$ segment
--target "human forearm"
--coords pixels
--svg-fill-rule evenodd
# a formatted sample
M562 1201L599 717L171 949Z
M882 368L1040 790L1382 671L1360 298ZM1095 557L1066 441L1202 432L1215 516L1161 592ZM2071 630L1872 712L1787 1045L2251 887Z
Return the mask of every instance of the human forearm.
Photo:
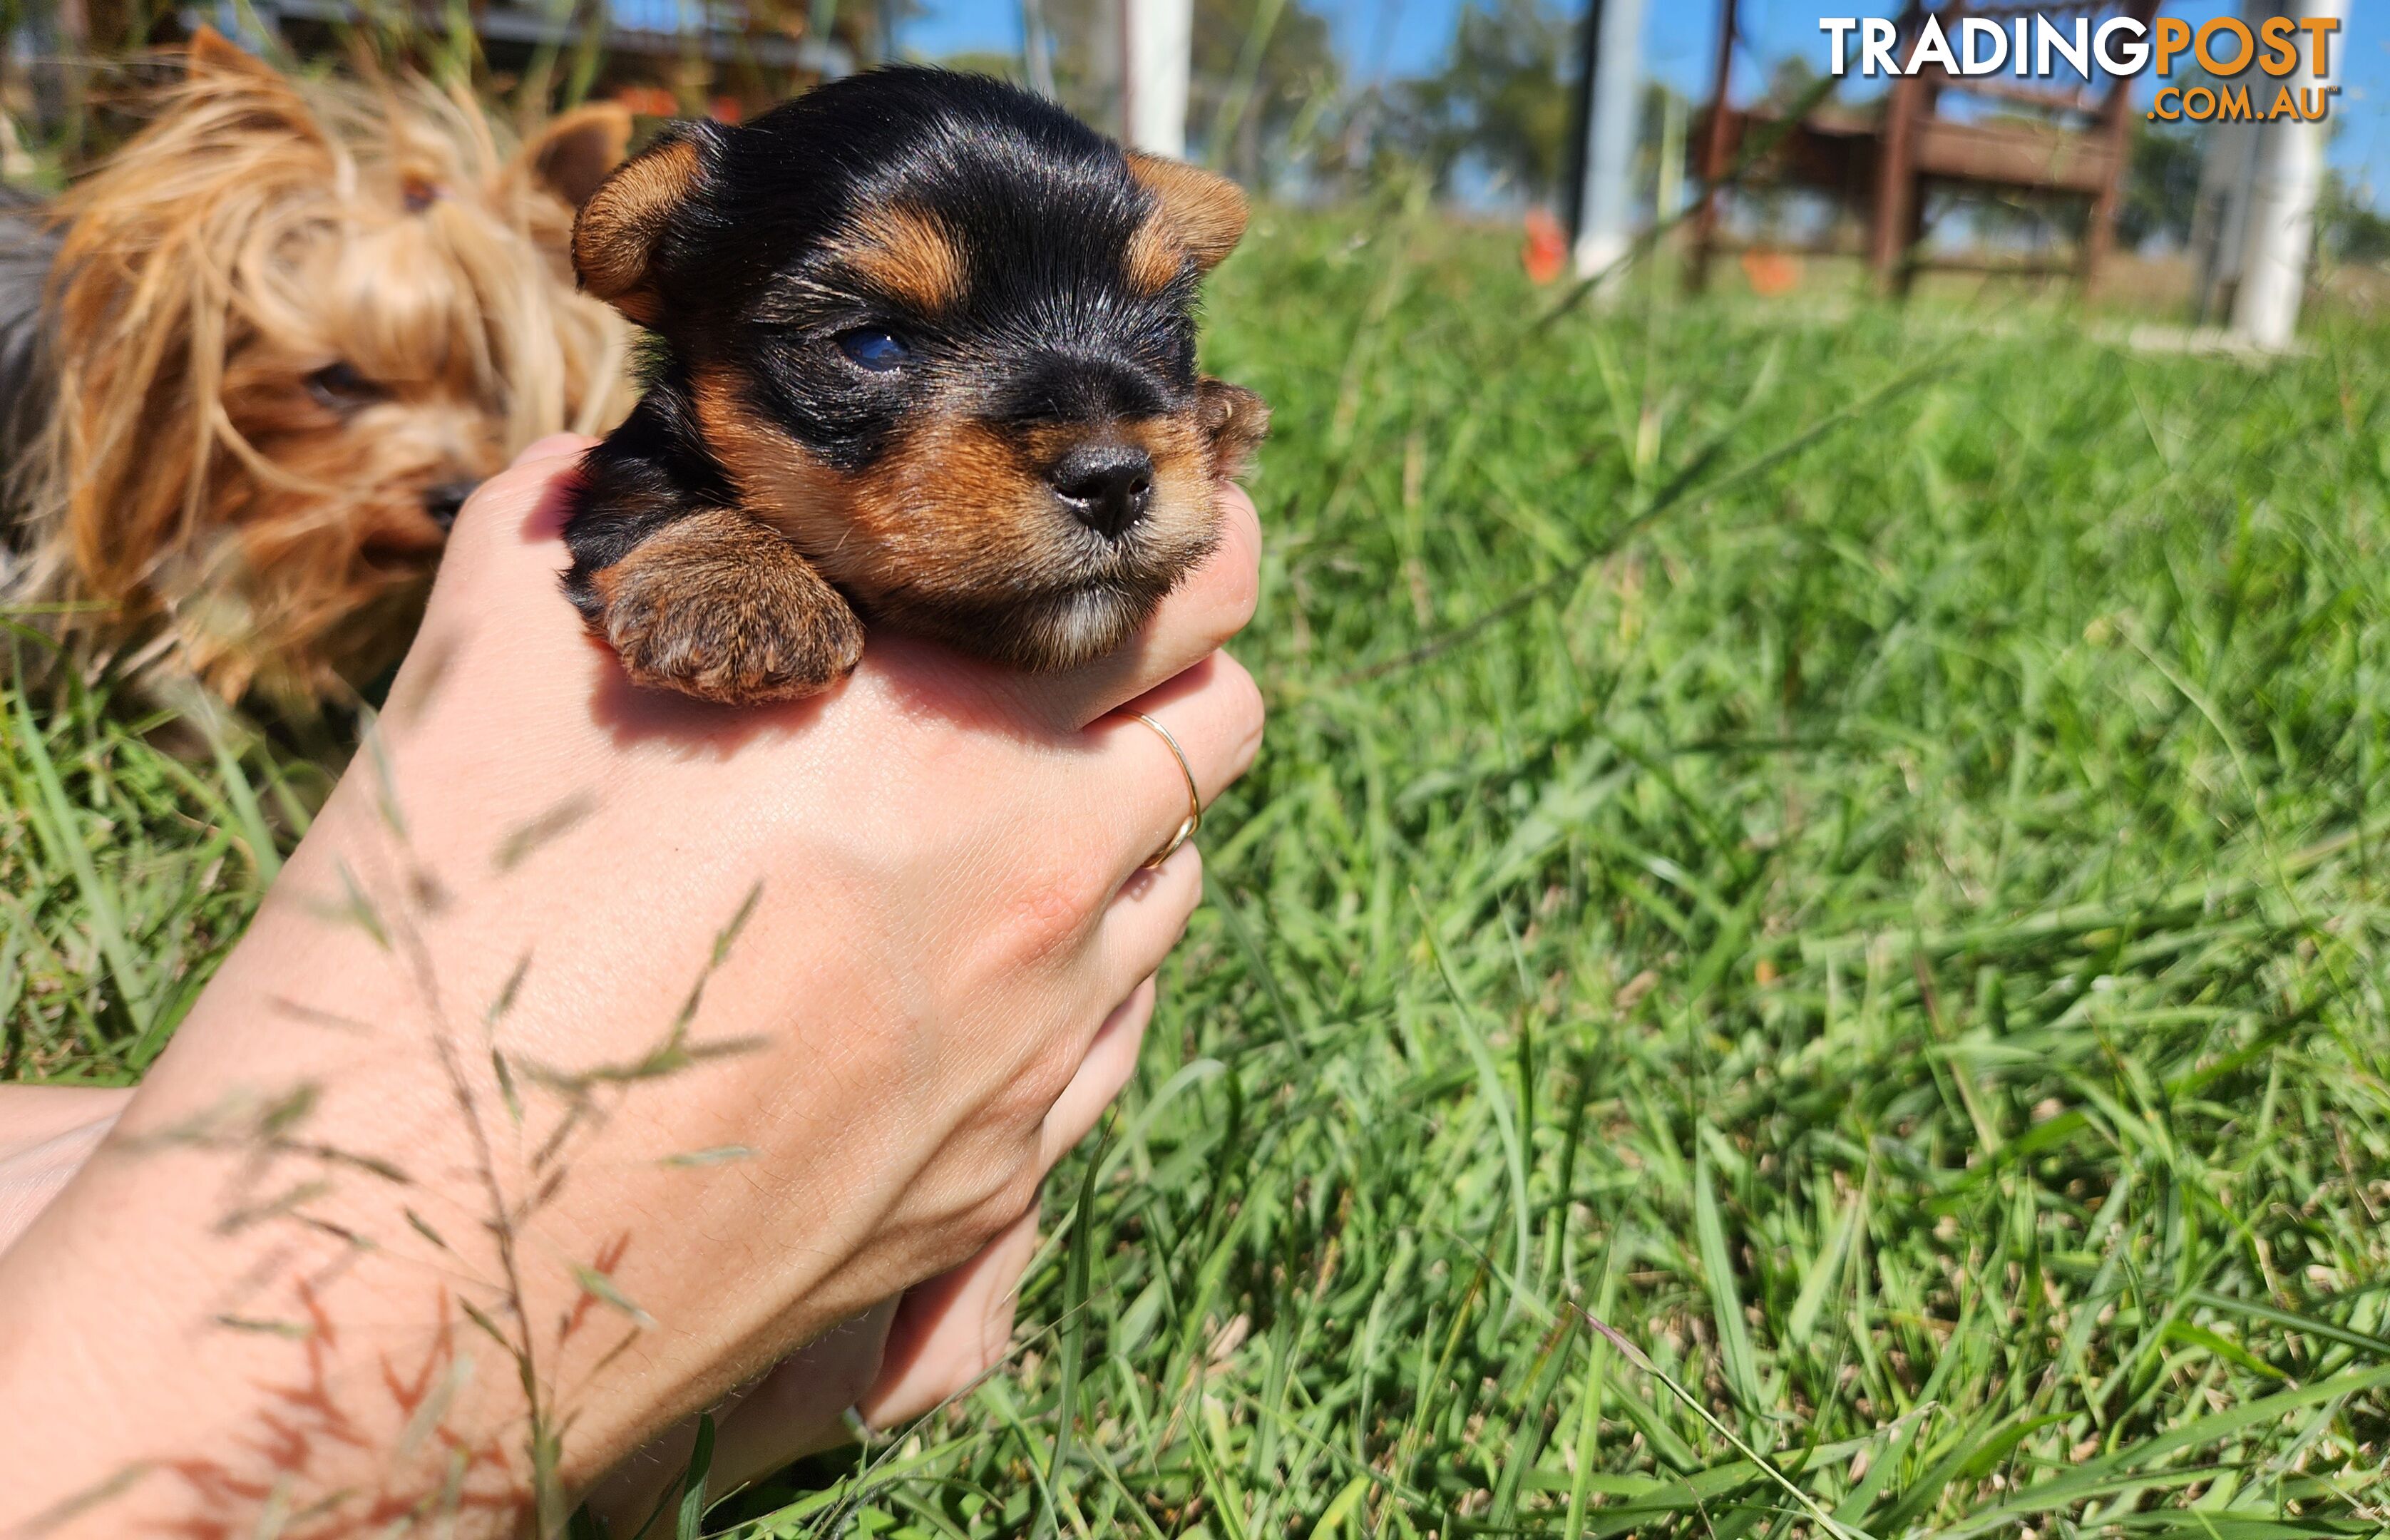
M60 1534L112 1534L180 1525L326 1535L453 1508L462 1533L501 1534L558 1507L635 1445L764 1369L818 1330L970 1258L1027 1211L1041 1175L1124 1077L1136 1033L1097 1034L1173 943L1201 888L1194 850L1137 873L1186 807L1178 764L1140 723L1082 724L1199 659L1250 606L1251 572L1178 597L1179 618L1139 644L1137 671L1030 685L912 644L876 641L858 674L827 700L733 717L629 693L556 596L549 461L495 482L467 517L377 744L361 756L105 1147L0 1261L0 1398L20 1437L0 1442L0 1532L47 1512ZM1258 741L1258 701L1240 670L1215 659L1140 703L1171 721L1207 799L1242 769ZM1250 566L1250 512L1225 560Z
M42 1510L101 1491L90 1533L119 1534L135 1518L234 1523L259 1494L281 1487L302 1505L341 1492L375 1515L454 1501L462 1519L504 1534L544 1495L579 1489L664 1419L692 1410L831 1322L913 1281L850 1264L869 1214L841 1199L878 1136L842 1114L869 1100L836 1029L873 1008L809 955L730 943L718 967L709 959L761 871L677 846L679 833L629 827L566 836L497 878L430 814L406 820L405 841L359 777L346 784L103 1149L0 1267L0 1380L24 1436L4 1455L11 1495ZM768 884L748 923L774 935L839 932L839 884ZM756 1186L821 1216L799 1247L766 1246L752 1213ZM668 869L681 892L631 910L593 901ZM819 1010L806 1024L786 1020L776 1003L802 997ZM686 1024L675 1024L701 980L707 996Z
M520 1133L507 1113L478 1012L448 1003L504 986L448 976L485 955L449 943L448 930L506 923L469 893L440 921L392 903L379 918L387 950L355 919L325 918L303 898L341 891L329 849L368 871L377 831L336 802L265 913L195 1010L110 1141L19 1246L0 1256L0 1375L11 1410L8 1490L32 1511L108 1491L86 1517L90 1534L125 1534L136 1520L231 1522L265 1491L305 1504L344 1491L375 1514L446 1502L502 1533L535 1494L534 1418L554 1425L598 1356L632 1325L611 1306L586 1310L574 1265L621 1267L591 1217L635 1215L663 1199L638 1159L643 1124L626 1120L571 1135L546 1164L577 1189L531 1208L543 1182L524 1136L563 1115L534 1098ZM572 1480L626 1433L588 1426L570 1439L556 1478ZM638 1372L628 1353L609 1372Z

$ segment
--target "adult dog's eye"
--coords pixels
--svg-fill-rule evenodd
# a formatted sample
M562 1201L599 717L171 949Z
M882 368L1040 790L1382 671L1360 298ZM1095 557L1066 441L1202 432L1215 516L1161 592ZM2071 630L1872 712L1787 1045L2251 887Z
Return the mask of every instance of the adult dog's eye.
M835 340L842 354L859 367L873 372L888 372L899 368L909 357L909 351L902 341L886 330L873 327L862 327L841 333Z
M334 411L348 412L384 399L388 391L345 362L337 362L313 372L305 380L310 392L319 404Z

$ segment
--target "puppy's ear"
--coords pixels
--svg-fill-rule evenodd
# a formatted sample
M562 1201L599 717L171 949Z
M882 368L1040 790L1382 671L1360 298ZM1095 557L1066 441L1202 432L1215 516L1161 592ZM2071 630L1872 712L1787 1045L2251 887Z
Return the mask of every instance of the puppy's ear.
M325 147L324 129L289 79L267 61L241 48L204 23L195 30L185 55L186 73L176 96L178 106L161 122L173 121L184 106L233 113L241 135L285 135Z
M1242 189L1230 179L1185 162L1133 151L1127 155L1132 177L1154 200L1160 228L1201 273L1208 273L1236 247L1246 226L1249 208Z
M1271 409L1256 392L1207 376L1199 381L1197 391L1197 417L1209 447L1212 475L1215 480L1229 481L1240 478L1262 441L1268 435Z
M583 204L572 231L572 265L585 289L641 325L653 325L660 310L656 265L663 238L704 191L719 129L709 123L679 123L614 171Z
M234 44L212 27L203 23L194 32L186 49L186 70L193 78L251 79L281 83L282 76L263 59Z
M572 210L585 206L610 174L624 161L634 124L629 109L616 102L584 105L556 118L517 151L512 169L524 183L550 193Z

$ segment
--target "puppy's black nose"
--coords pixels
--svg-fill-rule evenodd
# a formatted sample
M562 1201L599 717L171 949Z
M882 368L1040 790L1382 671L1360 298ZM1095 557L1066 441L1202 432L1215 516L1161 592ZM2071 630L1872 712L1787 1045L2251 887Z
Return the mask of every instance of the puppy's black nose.
M1079 520L1110 539L1117 539L1147 513L1152 501L1154 479L1152 460L1143 449L1119 443L1084 445L1069 453L1048 476L1055 492Z
M428 516L444 531L451 528L463 504L478 487L479 481L456 481L430 488L424 495L424 507Z

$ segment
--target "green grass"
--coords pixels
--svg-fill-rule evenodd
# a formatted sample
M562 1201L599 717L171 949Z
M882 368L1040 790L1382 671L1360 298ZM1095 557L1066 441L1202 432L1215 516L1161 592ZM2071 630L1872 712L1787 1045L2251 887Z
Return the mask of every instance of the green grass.
M1213 365L1277 404L1257 493L1270 537L1263 609L1240 649L1274 703L1265 758L1206 825L1213 899L1171 969L1142 1074L1104 1136L1057 1173L1013 1370L894 1442L813 1465L713 1511L713 1530L743 1535L1683 1536L2141 1534L2237 1540L2390 1529L2390 1046L2383 994L2390 808L2375 809L2390 683L2390 336L2348 330L2274 369L2119 352L2066 312L2019 308L1973 331L1953 311L1817 313L1650 299L1541 331L1504 240L1274 217L1214 298ZM0 832L0 966L13 1073L120 1077L136 1068L255 897L258 817L308 787L263 753L238 777L146 753L94 710L11 708L0 731L13 814Z

